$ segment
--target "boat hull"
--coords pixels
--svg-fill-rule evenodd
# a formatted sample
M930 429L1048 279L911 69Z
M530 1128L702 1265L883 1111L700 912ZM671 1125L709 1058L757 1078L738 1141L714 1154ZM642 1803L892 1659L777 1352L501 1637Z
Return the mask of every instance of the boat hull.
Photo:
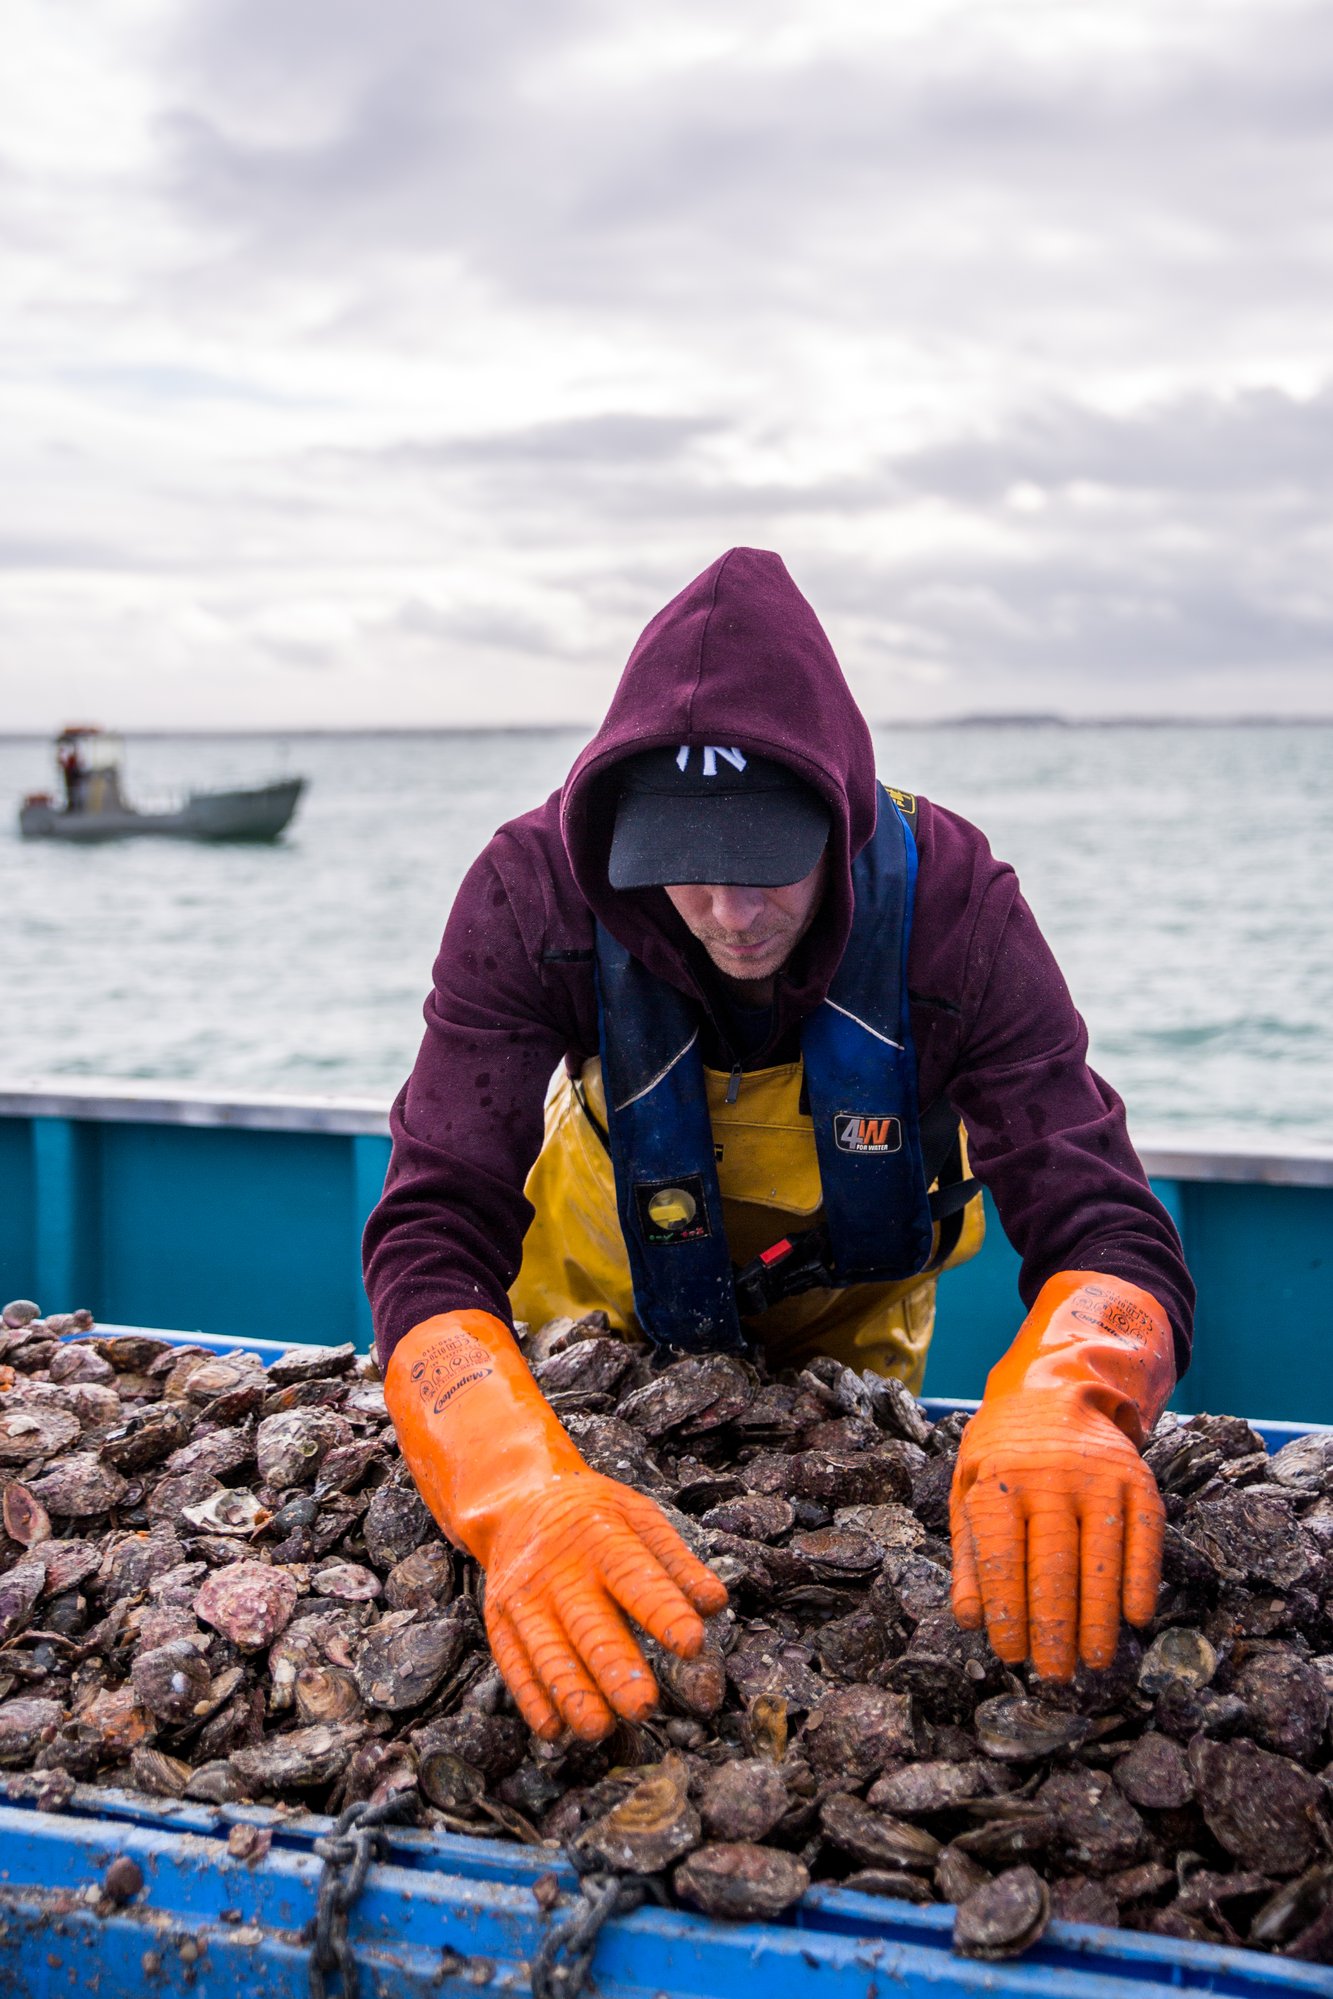
M304 779L297 777L254 788L191 794L180 808L165 813L142 812L127 808L71 813L44 803L27 803L19 811L19 831L24 839L52 839L78 843L95 843L132 837L152 836L205 841L272 841L279 837L290 822L304 787Z
M208 1331L229 1337L370 1342L370 1309L362 1281L360 1243L365 1222L381 1196L391 1156L387 1101L216 1096L153 1080L58 1079L37 1090L0 1080L0 1272L9 1295L90 1306L105 1320ZM1194 1361L1173 1405L1188 1410L1239 1411L1333 1425L1333 1370L1328 1367L1328 1329L1333 1326L1333 1151L1231 1153L1147 1143L1140 1154L1156 1191L1179 1227L1199 1295ZM975 1399L1021 1321L1020 1264L988 1199L988 1230L982 1253L941 1280L938 1323L925 1378L930 1395Z

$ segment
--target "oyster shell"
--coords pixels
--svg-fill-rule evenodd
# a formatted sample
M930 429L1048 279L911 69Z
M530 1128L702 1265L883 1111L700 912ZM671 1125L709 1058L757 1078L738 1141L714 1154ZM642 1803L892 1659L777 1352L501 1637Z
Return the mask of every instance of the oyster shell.
M1127 1867L1142 1858L1147 1848L1146 1828L1124 1793L1116 1788L1108 1774L1095 1770L1074 1768L1055 1771L1036 1791L1035 1802L1054 1816L1066 1856L1082 1871L1097 1877Z
M123 1473L136 1473L144 1470L186 1446L190 1433L188 1417L176 1404L157 1403L123 1413L124 1420L104 1433L99 1444L99 1455Z
M369 1633L354 1666L355 1684L369 1707L400 1713L421 1705L459 1663L468 1644L468 1629L461 1621L445 1617L418 1619L415 1612L390 1613Z
M979 1704L974 1717L977 1742L986 1755L1004 1762L1029 1762L1078 1748L1087 1739L1091 1725L1088 1718L1024 1697L1000 1696Z
M1326 1962L1333 1961L1333 1937L1330 1933L1330 1914L1333 1910L1333 1862L1315 1866L1277 1888L1257 1912L1250 1925L1249 1941L1259 1946L1286 1950L1288 1955Z
M382 1584L374 1571L360 1564L348 1562L327 1563L314 1572L311 1579L313 1589L321 1596L341 1601L365 1603L372 1602L382 1594Z
M911 1697L866 1685L834 1690L808 1718L801 1739L812 1766L819 1775L868 1778L883 1770L891 1760L916 1754L919 1747L919 1725Z
M69 1448L80 1436L80 1424L77 1417L65 1410L35 1403L26 1403L10 1396L0 1410L0 1465L25 1465L35 1460L48 1459Z
M818 1708L829 1693L825 1683L809 1668L814 1649L798 1644L785 1642L769 1627L757 1626L736 1643L726 1657L726 1675L743 1700L747 1702L762 1694L781 1698L792 1711Z
M824 1801L819 1813L823 1832L835 1845L863 1863L881 1867L922 1870L932 1868L940 1852L940 1841L923 1829L878 1810L854 1795L835 1794Z
M95 1741L100 1756L105 1759L125 1758L142 1743L150 1741L155 1732L153 1717L141 1701L136 1687L128 1683L118 1688L92 1688L85 1699L76 1700L74 1711L75 1719L85 1733Z
M884 1549L868 1534L854 1528L833 1526L794 1534L788 1545L797 1554L810 1564L815 1574L835 1579L867 1578L877 1571L884 1556Z
M1168 1627L1155 1638L1142 1659L1138 1674L1138 1684L1146 1695L1154 1698L1166 1691L1184 1687L1192 1693L1208 1685L1216 1674L1218 1659L1216 1649L1203 1634L1187 1627Z
M203 1500L181 1507L181 1517L184 1522L204 1532L216 1535L251 1537L271 1521L273 1516L270 1510L262 1505L253 1493L243 1488L221 1488Z
M511 1714L490 1715L467 1709L438 1719L413 1732L410 1740L423 1762L431 1755L450 1755L479 1771L487 1780L496 1781L508 1776L522 1765L529 1740L525 1727Z
M825 1624L817 1631L814 1642L820 1665L826 1676L838 1681L861 1682L869 1680L885 1662L889 1642L882 1620L867 1609L850 1613Z
M245 1786L254 1789L304 1789L323 1784L340 1774L365 1732L363 1727L342 1720L337 1725L319 1724L301 1727L251 1747L234 1750L229 1757L230 1768Z
M988 1767L979 1760L957 1761L924 1758L899 1764L885 1771L872 1786L866 1797L871 1805L890 1814L909 1817L947 1811L991 1793L992 1785Z
M351 1441L352 1434L346 1421L331 1410L306 1408L262 1418L256 1436L256 1452L261 1479L276 1489L312 1483L326 1453Z
M200 1651L188 1639L179 1638L138 1654L132 1668L133 1686L143 1705L160 1720L174 1722L186 1720L206 1698L213 1676Z
M1232 1674L1231 1691L1246 1704L1246 1731L1264 1748L1307 1764L1315 1762L1325 1745L1330 1714L1330 1692L1317 1668L1295 1651L1276 1647L1252 1650Z
M430 1537L438 1537L438 1530L422 1499L412 1486L384 1485L373 1495L362 1521L362 1534L369 1560L380 1573L387 1573Z
M1294 1439L1274 1453L1268 1465L1268 1476L1276 1483L1300 1493L1333 1493L1333 1433L1322 1431Z
M225 1760L218 1759L204 1763L195 1768L187 1784L183 1795L189 1799L216 1804L224 1804L237 1801L246 1795L246 1788Z
M38 1599L46 1587L47 1573L45 1561L34 1557L20 1563L0 1577L0 1641L7 1640L27 1623Z
M699 1808L704 1831L712 1841L761 1843L784 1816L791 1802L787 1787L777 1766L766 1758L752 1757L723 1764L709 1774L700 1793Z
M295 1706L300 1721L307 1724L323 1723L333 1725L358 1716L363 1712L357 1684L352 1674L342 1669L326 1665L309 1665L300 1668L296 1675L294 1689Z
M565 1393L609 1394L637 1364L636 1348L624 1340L608 1337L581 1341L534 1365L534 1375L547 1396Z
M1291 1500L1281 1493L1242 1489L1196 1500L1183 1523L1183 1530L1220 1577L1237 1582L1249 1582L1289 1588L1302 1581L1318 1563L1317 1548L1300 1529Z
M297 1582L287 1570L244 1559L215 1571L201 1587L193 1605L197 1616L244 1650L269 1645L287 1625L300 1595Z
M77 1381L81 1382L108 1383L115 1379L115 1369L92 1348L76 1344L59 1346L50 1359L47 1370L50 1380L60 1383Z
M30 1494L51 1514L66 1517L85 1518L109 1512L125 1498L129 1489L127 1481L113 1468L107 1465L93 1452L79 1452L62 1458L29 1483Z
M1159 1810L1178 1808L1190 1802L1194 1794L1193 1780L1184 1748L1172 1738L1150 1731L1141 1737L1114 1765L1114 1781L1131 1803L1137 1806Z
M173 1475L199 1471L220 1480L255 1462L255 1435L249 1423L216 1429L203 1436L195 1435L185 1444L174 1450L166 1462L166 1470ZM176 1405L162 1404L156 1406L167 1417L180 1416Z
M682 1901L710 1916L739 1920L773 1920L800 1899L810 1882L809 1870L800 1859L779 1850L745 1842L707 1842L678 1866L673 1876L674 1889Z
M133 1751L130 1758L128 1774L133 1787L153 1796L175 1798L183 1797L193 1774L190 1763L158 1750L142 1745Z
M745 1539L764 1541L772 1540L791 1529L795 1521L795 1511L790 1501L780 1495L742 1491L713 1505L702 1515L701 1526Z
M753 1753L779 1763L785 1758L788 1741L788 1704L780 1697L760 1694L748 1703L742 1733L743 1739Z
M957 1904L966 1900L975 1890L989 1882L993 1878L980 1863L954 1845L950 1844L943 1847L938 1855L934 1871L934 1884L941 1900Z
M288 1349L269 1365L266 1380L275 1387L284 1387L294 1383L345 1376L355 1366L356 1354L354 1346L350 1342L331 1346L298 1345Z
M390 1608L427 1610L447 1602L454 1592L454 1554L441 1540L424 1542L390 1568L385 1579L384 1598Z
M47 1699L18 1697L0 1703L0 1767L16 1767L28 1762L43 1743L55 1737L65 1716L62 1702Z
M659 1687L669 1700L689 1715L706 1719L717 1713L724 1703L727 1690L726 1663L720 1653L707 1647L692 1659L685 1660L653 1648L653 1664Z
M330 1449L320 1463L315 1482L315 1493L318 1498L337 1492L352 1492L360 1486L368 1473L383 1460L383 1445L378 1437L358 1438Z
M959 1954L985 1961L1004 1961L1021 1955L1040 1939L1050 1918L1050 1896L1046 1885L1031 1866L1024 1865L1009 1869L979 1888L958 1908L953 1931L953 1947Z
M606 1866L620 1871L643 1874L656 1873L700 1844L702 1833L700 1816L688 1802L688 1773L681 1757L673 1751L658 1764L641 1771L630 1795L586 1828L577 1839L580 1850L601 1860Z
M1212 1741L1200 1734L1189 1744L1188 1759L1198 1801L1209 1829L1224 1848L1249 1868L1278 1876L1296 1874L1312 1862L1320 1848L1314 1815L1327 1799L1323 1784L1298 1764L1241 1739L1233 1742Z

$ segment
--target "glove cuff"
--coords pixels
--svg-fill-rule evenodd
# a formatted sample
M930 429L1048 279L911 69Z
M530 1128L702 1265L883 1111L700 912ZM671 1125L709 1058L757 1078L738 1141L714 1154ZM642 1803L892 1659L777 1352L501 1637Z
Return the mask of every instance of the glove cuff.
M1124 1279L1093 1271L1064 1271L1045 1283L1013 1344L988 1377L985 1402L1046 1389L1075 1390L1081 1401L1107 1415L1140 1449L1175 1386L1174 1346L1169 1319L1163 1307L1150 1293Z
M446 1535L485 1565L500 1525L530 1493L589 1469L536 1384L507 1326L491 1313L468 1309L437 1316L414 1327L394 1348L385 1379L385 1398L406 1461L423 1499Z

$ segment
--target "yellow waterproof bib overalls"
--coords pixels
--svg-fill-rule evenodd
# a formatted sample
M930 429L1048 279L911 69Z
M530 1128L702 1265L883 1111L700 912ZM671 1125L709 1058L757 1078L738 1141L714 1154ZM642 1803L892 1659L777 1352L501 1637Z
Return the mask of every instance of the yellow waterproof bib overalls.
M578 1087L562 1068L547 1099L544 1144L526 1184L526 1195L536 1211L524 1241L521 1269L509 1295L515 1316L532 1324L602 1309L619 1334L643 1338L635 1313L629 1262L619 1223L612 1166L605 1141L606 1116L600 1059L585 1063ZM812 1119L799 1108L803 1066L799 1062L743 1074L735 1103L727 1103L729 1074L704 1068L727 1241L733 1263L742 1266L785 1235L813 1226L822 1200ZM813 1289L782 1301L746 1327L760 1338L773 1365L786 1366L825 1352L855 1367L895 1376L919 1394L935 1319L936 1270L900 1282ZM941 1268L951 1268L978 1253L985 1227L979 1194L966 1205L956 1241Z

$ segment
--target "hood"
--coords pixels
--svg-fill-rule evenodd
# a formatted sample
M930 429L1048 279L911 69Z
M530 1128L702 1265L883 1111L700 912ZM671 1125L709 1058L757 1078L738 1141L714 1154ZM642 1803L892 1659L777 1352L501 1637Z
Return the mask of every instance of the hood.
M561 831L578 888L603 925L654 973L683 990L707 997L707 961L660 889L617 893L606 874L616 790L615 765L639 752L667 746L721 744L782 762L820 794L831 811L828 884L818 918L780 980L777 1031L819 1004L845 947L852 916L851 863L876 826L876 791L871 736L816 615L775 553L737 547L715 561L652 620L634 646L602 726L575 763L561 795Z

